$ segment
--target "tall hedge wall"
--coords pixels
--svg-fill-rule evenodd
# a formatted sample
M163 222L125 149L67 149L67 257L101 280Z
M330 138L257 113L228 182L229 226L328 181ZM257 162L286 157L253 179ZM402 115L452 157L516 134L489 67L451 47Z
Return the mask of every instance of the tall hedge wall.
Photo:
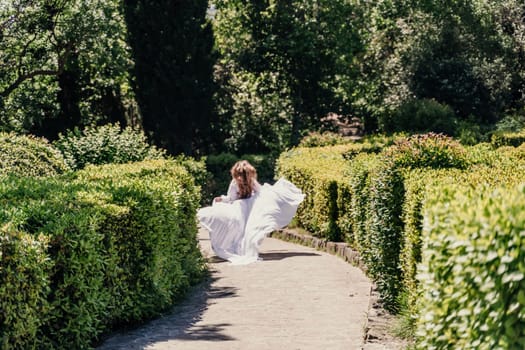
M197 245L195 212L199 202L199 192L186 168L174 161L150 161L123 165L92 166L72 175L49 179L8 177L0 181L0 332L2 349L51 348L57 349L90 348L102 334L118 324L133 322L156 315L169 306L203 275L203 261Z
M331 240L344 240L357 250L365 263L369 275L377 284L388 309L395 312L401 307L399 296L406 296L408 314L418 318L417 302L420 291L417 275L417 266L421 261L422 227L425 220L423 214L429 192L454 183L461 183L467 186L509 184L520 183L525 166L523 147L508 147L495 149L488 143L465 149L455 141L442 135L429 134L400 139L378 153L370 153L360 144L311 148L296 148L282 154L277 163L277 175L289 178L306 193L306 198L299 208L296 218L297 224L316 235Z
M428 199L423 230L424 244L420 278L423 287L419 302L420 316L418 320L416 349L525 349L525 188L523 184L516 186L495 187L491 186L445 186L433 191Z

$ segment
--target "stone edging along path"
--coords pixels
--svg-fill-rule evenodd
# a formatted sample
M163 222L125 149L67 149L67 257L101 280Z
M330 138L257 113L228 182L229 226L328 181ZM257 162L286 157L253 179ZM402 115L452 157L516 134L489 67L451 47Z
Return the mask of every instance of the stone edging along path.
M282 229L271 233L269 236L283 240L308 246L329 253L337 255L344 259L346 261L366 272L366 268L359 256L359 253L349 247L347 243L341 242L331 242L306 234L301 234L291 229Z

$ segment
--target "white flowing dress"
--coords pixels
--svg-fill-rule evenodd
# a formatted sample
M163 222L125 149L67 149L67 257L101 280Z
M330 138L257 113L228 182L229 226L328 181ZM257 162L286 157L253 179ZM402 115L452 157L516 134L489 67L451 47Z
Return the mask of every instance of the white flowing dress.
M295 215L297 208L304 198L304 194L294 184L282 178L272 185L266 183L262 186L258 185L251 197L244 199L237 199L237 187L235 181L231 182L226 196L221 196L222 202L215 202L210 206L199 209L197 215L200 224L209 231L212 249L217 256L238 265L251 263L258 260L259 247L264 237L273 231L287 226Z

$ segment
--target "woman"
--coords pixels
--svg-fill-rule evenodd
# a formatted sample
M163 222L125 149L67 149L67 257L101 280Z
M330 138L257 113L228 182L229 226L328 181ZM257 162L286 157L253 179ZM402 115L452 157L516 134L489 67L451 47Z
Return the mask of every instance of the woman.
M268 184L260 185L257 180L257 173L254 167L246 160L242 160L235 163L230 171L232 178L226 195L215 198L211 206L199 209L197 214L200 224L209 231L212 248L216 255L235 264L247 264L258 260L258 248L264 237L273 231L288 225L295 214L298 206L304 198L302 192L290 182L281 178L273 186Z

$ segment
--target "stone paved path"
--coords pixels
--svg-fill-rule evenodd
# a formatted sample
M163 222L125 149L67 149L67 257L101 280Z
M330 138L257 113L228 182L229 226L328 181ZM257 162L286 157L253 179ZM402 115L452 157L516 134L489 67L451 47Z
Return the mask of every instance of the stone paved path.
M98 350L121 349L189 349L193 350L208 349L247 349L251 350L296 349L362 349L370 298L371 283L361 270L332 255L310 248L266 237L261 247L261 256L264 260L245 266L233 266L214 257L211 250L207 231L200 231L199 238L204 254L210 257L211 278L194 289L190 296L164 317L154 320L142 327L112 336L100 346Z

